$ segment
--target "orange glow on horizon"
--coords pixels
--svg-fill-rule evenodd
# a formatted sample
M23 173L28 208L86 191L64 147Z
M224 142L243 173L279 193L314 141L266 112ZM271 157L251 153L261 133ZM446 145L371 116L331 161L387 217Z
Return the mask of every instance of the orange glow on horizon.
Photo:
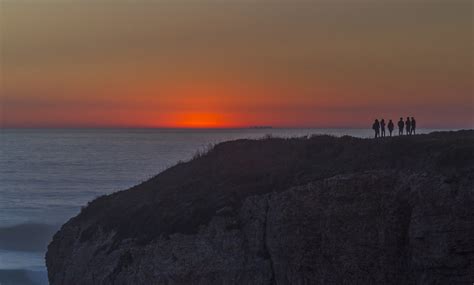
M226 128L239 127L234 123L223 115L216 113L203 113L196 112L192 113L177 114L173 115L169 124L165 127L178 128Z
M409 116L417 117L420 127L451 128L470 128L474 127L472 49L472 1L459 0L445 1L393 0L363 1L236 1L223 5L208 1L136 1L131 5L99 0L100 4L91 6L87 1L66 1L3 1L1 11L0 128L236 128L253 126L342 128L349 127L370 128L374 118L394 119Z

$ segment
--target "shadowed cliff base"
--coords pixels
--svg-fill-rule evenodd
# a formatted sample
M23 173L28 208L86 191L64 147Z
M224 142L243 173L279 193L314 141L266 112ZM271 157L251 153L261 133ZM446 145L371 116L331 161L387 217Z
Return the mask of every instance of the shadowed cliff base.
M317 136L309 138L240 140L220 144L189 162L176 165L153 178L128 190L101 197L93 201L77 216L64 225L55 236L46 256L49 277L52 284L163 284L212 284L216 283L243 284L331 284L352 283L379 284L454 282L472 282L474 261L474 211L472 207L474 200L474 130L372 140L344 137Z

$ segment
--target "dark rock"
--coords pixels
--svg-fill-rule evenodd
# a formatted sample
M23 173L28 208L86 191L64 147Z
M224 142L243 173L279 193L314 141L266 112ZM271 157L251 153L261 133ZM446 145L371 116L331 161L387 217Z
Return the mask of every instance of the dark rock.
M98 198L61 228L49 246L46 260L51 284L462 284L474 281L474 160L474 131L461 131L390 139L368 140L345 137L339 139L326 136L298 139L267 139L260 141L242 140L220 144L208 153L190 162L180 164L129 190Z

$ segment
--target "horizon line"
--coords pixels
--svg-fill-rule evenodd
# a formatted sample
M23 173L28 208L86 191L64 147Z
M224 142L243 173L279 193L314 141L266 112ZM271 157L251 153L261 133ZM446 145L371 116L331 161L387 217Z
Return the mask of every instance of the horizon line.
M371 127L349 126L256 126L222 127L161 127L139 126L0 126L0 129L52 129L101 129L147 129L154 130L152 129L169 130L230 130L249 129L260 130L283 129L364 129L371 130ZM469 127L467 126L426 126L424 127L419 127L416 129L451 130L470 129L474 129L474 126Z

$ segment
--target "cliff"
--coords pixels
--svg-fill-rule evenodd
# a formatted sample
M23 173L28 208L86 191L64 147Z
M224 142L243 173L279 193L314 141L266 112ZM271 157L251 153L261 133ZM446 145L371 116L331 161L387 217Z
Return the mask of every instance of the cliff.
M63 226L50 243L46 257L50 284L464 284L472 284L474 276L474 130L372 140L349 137L336 138L327 136L292 139L239 140L219 144L207 153L185 163L181 163L130 189L96 199Z

